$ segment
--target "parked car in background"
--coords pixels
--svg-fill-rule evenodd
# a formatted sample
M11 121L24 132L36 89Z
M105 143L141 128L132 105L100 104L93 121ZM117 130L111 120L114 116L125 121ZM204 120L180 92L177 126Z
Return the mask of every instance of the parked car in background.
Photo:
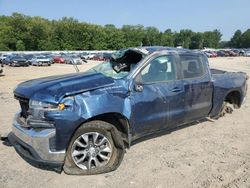
M31 62L34 57L35 59L35 54L27 54L23 55L26 60L29 64L29 65L33 64Z
M235 56L240 56L240 52L242 52L238 49L234 49L230 50L232 51L237 55Z
M229 57L230 55L230 54L227 50L223 50L224 54L225 52L225 57Z
M80 54L81 59L88 60L92 60L96 54L95 52L84 52Z
M16 56L11 57L9 63L10 66L15 67L19 67L23 66L28 67L29 65L29 64L24 57L19 55L14 55Z
M225 57L226 55L226 53L224 51L220 50L219 50L216 52L218 57Z
M10 54L8 55L3 59L2 58L2 63L6 65L9 65L11 60L14 56L15 55Z
M94 55L93 60L98 61L103 61L104 60L103 57L102 53L98 53Z
M7 56L8 58L8 54L1 54L0 59L1 63L2 62L4 61Z
M61 55L57 55L53 57L53 61L54 63L58 63L62 64L66 63L64 57L61 56Z
M34 66L50 66L51 65L51 61L49 57L45 56L38 56L34 57L31 61L31 64Z
M72 61L70 56L72 55L70 54L63 54L62 57L64 60L65 64L70 64L70 61Z
M110 59L111 57L111 53L97 53L93 58L93 60L98 61L106 61Z
M89 55L88 57L89 53L87 52L83 52L79 54L81 59L84 60L88 60L89 59Z
M54 58L53 54L49 53L44 53L46 54L41 54L42 56L46 56L48 59L49 57L49 59L52 65L54 63L53 60L53 56Z
M206 56L210 58L214 57L218 57L217 56L216 52L210 51L205 51Z
M63 64L70 64L71 59L70 58L71 54L61 54L53 57L53 62Z
M245 56L249 57L250 55L250 50L246 51L245 52Z
M237 52L235 52L232 50L228 50L229 56L234 57L238 56Z
M69 60L68 62L67 60L67 64L73 64L80 65L84 63L85 61L86 63L86 60L82 60L78 55L70 55L68 56Z
M103 55L104 61L109 61L111 59L112 55L112 53L108 53L104 52Z
M244 56L245 54L245 50L243 49L233 49L231 50L237 54L237 56Z

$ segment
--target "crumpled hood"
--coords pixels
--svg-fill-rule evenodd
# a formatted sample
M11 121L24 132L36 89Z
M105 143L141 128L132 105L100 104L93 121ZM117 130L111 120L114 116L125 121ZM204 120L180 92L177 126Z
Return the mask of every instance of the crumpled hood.
M83 72L85 73L78 73L70 74L41 78L27 81L22 83L18 85L14 91L15 94L26 98L47 102L57 103L65 96L72 95L74 94L96 89L113 85L114 84L114 80L99 73Z

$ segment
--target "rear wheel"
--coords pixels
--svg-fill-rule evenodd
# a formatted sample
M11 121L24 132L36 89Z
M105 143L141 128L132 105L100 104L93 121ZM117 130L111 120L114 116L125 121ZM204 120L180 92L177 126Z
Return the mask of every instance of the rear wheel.
M221 117L225 116L227 112L228 113L231 114L233 112L233 108L230 106L229 105L227 102L224 102L219 113L214 117L212 118L215 119L219 119Z
M220 112L220 117L227 115L225 114L227 113L231 114L233 111L233 107L228 105L230 104L226 102L225 103L224 101L223 106Z
M70 174L86 175L103 173L112 171L116 169L120 164L122 160L125 151L123 143L121 139L120 133L113 125L106 122L100 121L93 121L84 124L77 130L72 138L67 150L64 168L65 173Z

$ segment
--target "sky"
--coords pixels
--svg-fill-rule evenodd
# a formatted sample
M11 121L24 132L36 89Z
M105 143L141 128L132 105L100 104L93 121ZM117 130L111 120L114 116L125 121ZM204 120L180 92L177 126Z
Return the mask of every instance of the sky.
M50 20L55 19L59 19L63 17L72 17L80 21L99 25L112 24L119 28L126 24L137 25L135 24L140 24L146 27L149 26L153 26L157 28L161 31L164 31L169 28L177 32L181 29L190 29L197 32L211 31L215 29L219 29L223 35L221 40L229 40L237 29L244 31L250 28L250 0L182 0L84 0L4 0L0 0L0 15L10 15L14 12L21 13L30 16L40 16Z

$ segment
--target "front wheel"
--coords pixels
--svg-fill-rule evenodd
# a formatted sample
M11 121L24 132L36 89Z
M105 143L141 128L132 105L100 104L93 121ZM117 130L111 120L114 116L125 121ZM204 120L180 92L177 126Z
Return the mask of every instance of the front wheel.
M77 130L72 138L70 143L68 147L65 161L64 168L65 173L70 174L86 175L104 173L112 171L118 168L123 158L125 150L123 142L122 142L120 133L113 125L106 122L100 121L92 121L84 124Z

